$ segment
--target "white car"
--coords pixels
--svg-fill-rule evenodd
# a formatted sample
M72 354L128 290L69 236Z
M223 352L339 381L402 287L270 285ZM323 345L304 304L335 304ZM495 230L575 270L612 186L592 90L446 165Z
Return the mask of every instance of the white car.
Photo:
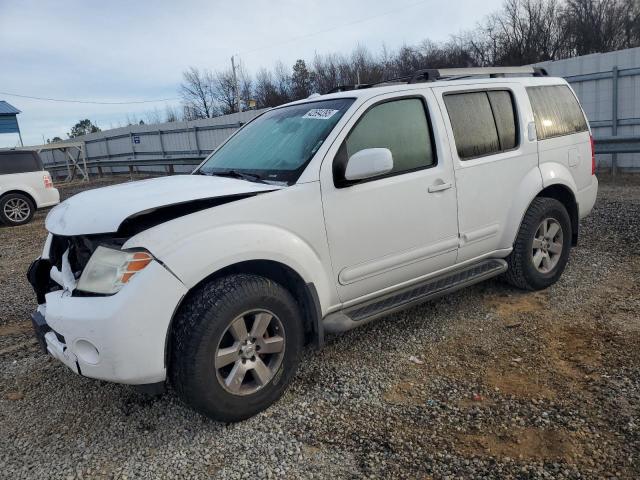
M8 226L17 226L29 223L37 209L53 206L59 204L60 198L58 190L54 188L51 176L44 168L38 153L34 151L13 150L0 150L0 222Z
M50 212L45 223L49 233L41 256L28 271L40 304L32 319L43 348L79 375L155 389L169 379L185 402L212 418L227 421L242 420L262 410L279 398L294 376L304 344L323 345L324 334L349 330L382 315L498 275L522 289L539 290L554 284L563 272L572 246L577 244L579 220L592 210L598 189L589 125L574 93L565 81L530 68L427 71L381 85L348 87L269 110L237 131L190 175L158 178L88 191L68 199Z

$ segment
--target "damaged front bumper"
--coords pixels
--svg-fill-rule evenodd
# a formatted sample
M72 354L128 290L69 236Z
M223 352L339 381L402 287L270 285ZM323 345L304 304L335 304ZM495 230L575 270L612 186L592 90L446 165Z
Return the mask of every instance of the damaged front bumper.
M29 279L34 285L40 304L31 318L38 340L45 351L78 374L93 378L127 384L150 384L164 381L166 377L165 357L167 337L172 316L187 290L183 283L159 263L155 261L137 275L118 293L108 296L73 296L68 290L60 289L46 293L40 289L44 282L44 271L51 268L47 259L35 261L29 271Z
M81 374L80 368L76 356L67 348L63 336L62 338L47 325L44 315L38 310L32 314L32 322L37 340L44 352L49 354L64 364L75 373Z

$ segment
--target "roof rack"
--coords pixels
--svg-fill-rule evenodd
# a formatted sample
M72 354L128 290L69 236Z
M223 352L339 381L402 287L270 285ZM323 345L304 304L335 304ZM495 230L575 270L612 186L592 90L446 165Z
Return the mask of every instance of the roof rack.
M519 66L515 67L481 67L459 68L451 68L437 69L436 71L439 75L439 79L443 79L443 77L458 77L481 76L489 76L490 78L494 78L512 76L548 76L547 72L543 67L523 66Z
M336 93L340 92L360 89L369 88L375 85L376 84L356 84L352 85L341 85L337 86L326 92L326 94L332 93Z
M326 92L327 94L359 89L381 86L388 84L401 83L411 84L421 82L428 82L440 80L451 80L479 76L485 76L491 78L500 78L510 76L548 76L547 70L541 67L525 66L520 66L516 67L481 67L459 68L425 69L417 70L410 75L394 78L371 84L340 85Z

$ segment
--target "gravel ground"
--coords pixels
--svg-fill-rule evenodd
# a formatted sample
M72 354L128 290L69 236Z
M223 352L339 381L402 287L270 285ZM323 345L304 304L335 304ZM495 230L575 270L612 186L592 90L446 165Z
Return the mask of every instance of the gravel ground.
M213 422L184 407L172 392L154 400L137 394L129 387L78 377L36 350L28 319L36 301L24 277L29 262L38 255L44 238L44 213L39 213L31 225L12 229L0 228L0 378L0 478L446 478L640 478L640 254L640 178L618 178L616 185L603 180L594 213L582 223L581 245L573 251L568 268L558 284L543 292L523 293L494 280L389 317L341 336L331 337L322 352L307 351L294 384L276 405L245 423L226 425ZM62 188L65 196L87 185Z

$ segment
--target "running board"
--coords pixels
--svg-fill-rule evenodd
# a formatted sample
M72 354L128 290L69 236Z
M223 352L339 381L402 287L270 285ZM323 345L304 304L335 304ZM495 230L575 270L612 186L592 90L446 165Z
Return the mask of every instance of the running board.
M329 333L334 333L346 331L367 323L377 318L450 293L501 274L507 270L507 263L501 259L489 259L424 281L375 299L359 304L329 315L323 319L324 330Z

